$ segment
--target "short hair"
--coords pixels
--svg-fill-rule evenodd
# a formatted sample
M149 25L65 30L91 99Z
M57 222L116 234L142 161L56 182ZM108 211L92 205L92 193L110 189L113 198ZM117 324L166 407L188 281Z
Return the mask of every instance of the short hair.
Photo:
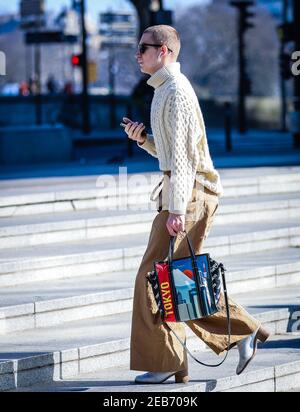
M181 45L180 36L176 29L171 26L167 25L154 25L156 26L151 26L145 29L144 33L151 33L154 44L159 44L166 45L169 49L173 51L172 56L173 54L174 60L177 60L180 51Z

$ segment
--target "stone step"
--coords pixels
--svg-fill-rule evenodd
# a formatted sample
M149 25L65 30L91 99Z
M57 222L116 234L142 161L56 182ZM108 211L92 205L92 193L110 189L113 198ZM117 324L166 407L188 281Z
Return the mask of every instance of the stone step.
M0 236L0 249L13 248L79 240L106 238L108 228L110 236L118 236L122 235L149 232L152 221L157 212L148 208L147 205L142 205L144 210L129 210L125 211L113 210L102 211L98 210L54 213L34 216L20 216L1 219ZM262 195L246 196L239 198L221 198L220 205L215 221L216 225L252 222L281 219L283 215L287 218L300 218L300 192L277 195Z
M67 174L49 177L47 175L34 178L16 178L0 179L0 188L1 192L8 191L9 194L14 193L31 193L42 190L43 191L52 191L58 187L62 190L77 189L86 186L90 188L94 185L95 180L101 174L98 171L93 174L89 173L85 175ZM222 178L227 180L239 178L260 178L263 176L268 176L272 177L280 175L294 175L300 172L300 166L273 166L268 167L243 167L219 169ZM160 174L161 173L157 168L157 171L143 172L147 175L155 173ZM128 173L128 177L137 173Z
M149 235L148 233L141 233L131 237L124 235L119 236L117 243L115 236L99 239L69 242L65 244L55 244L26 247L18 249L6 249L0 250L0 286L2 287L37 281L41 281L79 276L87 276L101 273L119 271L136 270L145 251ZM213 226L210 235L206 241L203 253L207 251L214 257L219 259L223 256L289 247L296 247L300 245L300 230L299 219L277 219L275 223L266 221Z
M284 387L283 390L280 392L288 392L299 393L300 391L300 387L295 388L294 386L293 388L289 389L288 387L285 391Z
M181 397L181 393L190 392L300 392L300 337L285 334L273 337L263 344L259 344L256 356L241 376L237 376L235 372L238 361L238 353L236 348L231 350L225 363L217 368L209 368L200 366L190 358L189 363L189 370L190 382L186 384L174 384L174 376L162 384L143 385L134 383L135 376L144 372L130 371L128 366L116 366L110 369L89 373L82 373L71 378L53 378L53 381L47 384L39 384L28 387L22 387L11 391L13 392L104 392L108 395L99 398L100 405L106 400L115 399L113 393L128 393L128 397L124 394L124 399L135 399L130 393L140 393L147 392L149 397L153 391L160 401L162 397L167 395ZM218 363L216 357L213 353L195 351L194 355L199 357L203 361L207 363ZM200 406L200 398L196 399L197 406Z
M119 175L110 175L110 180L113 184L109 188L103 184L103 175L70 179L66 178L56 180L51 184L51 179L36 179L22 186L22 181L5 181L1 183L2 193L0 201L0 217L10 217L22 215L45 213L52 213L106 207L108 202L111 206L144 204L148 199L153 188L161 177L161 173L154 172L148 173L132 174L121 178L119 183ZM237 197L241 196L277 193L300 192L300 178L299 167L281 168L256 168L254 172L249 169L236 169L232 171L220 171L224 188L224 197Z
M1 288L0 295L0 334L4 334L29 329L53 326L76 320L112 315L130 311L132 307L133 288L136 274L133 270L124 272L104 273L99 275L79 277L75 279L70 279L36 282L30 284L5 288ZM258 252L250 254L227 256L222 260L227 270L227 286L230 294L244 293L264 289L292 285L300 285L300 256L298 248L282 248L280 254L276 251Z
M68 378L79 374L92 372L123 365L128 365L129 355L129 343L131 316L130 312L117 315L71 322L62 325L8 334L1 337L0 346L0 390L9 390L18 387L28 386L38 383ZM300 302L299 289L294 287L288 287L249 293L232 297L242 305L274 334L279 334L291 331L295 333L299 316ZM188 345L191 350L206 350L204 345L187 327Z

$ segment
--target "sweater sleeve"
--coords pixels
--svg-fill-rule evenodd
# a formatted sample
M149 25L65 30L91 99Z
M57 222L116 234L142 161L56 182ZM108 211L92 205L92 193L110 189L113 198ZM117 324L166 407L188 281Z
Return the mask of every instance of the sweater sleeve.
M171 144L171 173L169 197L169 212L177 214L186 214L187 204L191 197L199 159L199 154L196 141L200 138L197 135L197 117L193 103L187 95L183 92L177 92L171 94L166 103L167 117L167 125L172 139Z
M153 135L149 134L147 134L145 142L142 144L141 145L138 141L137 144L137 145L147 151L151 156L158 158L154 140Z

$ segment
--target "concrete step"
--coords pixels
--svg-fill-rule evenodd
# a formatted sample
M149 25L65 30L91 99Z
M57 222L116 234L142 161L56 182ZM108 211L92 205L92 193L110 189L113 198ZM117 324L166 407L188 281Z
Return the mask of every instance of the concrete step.
M58 326L14 333L1 337L0 346L0 390L7 390L39 383L68 378L79 374L92 372L123 365L128 367L129 353L129 340L131 315L129 312L121 314L92 319L71 322ZM300 304L299 288L289 287L249 293L233 297L237 302L246 307L253 316L269 328L272 334L282 334L288 331L297 332ZM206 350L204 345L187 327L188 345L191 350Z
M111 186L103 185L103 175L79 178L47 179L35 179L22 186L22 181L5 181L1 183L2 195L0 202L0 217L8 217L31 214L63 212L77 210L101 208L107 208L107 204L117 207L128 205L144 204L149 198L151 191L160 178L162 173L142 173L138 174L124 175L119 180L119 175L110 175ZM263 194L295 192L300 192L300 167L284 167L282 168L256 168L254 172L249 169L236 169L232 171L220 171L224 188L224 197L234 197Z
M148 239L149 233L140 233L131 238L127 235L119 236L117 242L115 236L99 239L70 242L63 244L55 244L26 247L18 249L6 249L0 250L0 287L9 286L30 282L79 276L87 276L106 272L136 270L144 253ZM258 251L291 247L296 247L300 245L300 230L299 219L277 219L276 222L259 222L213 226L210 236L206 241L203 252L207 251L214 257L220 257L242 253L250 253Z
M82 373L71 378L54 378L53 382L15 389L11 392L104 392L111 395L104 396L107 401L114 397L113 393L127 392L146 393L157 392L155 396L160 393L173 395L188 392L299 392L300 378L300 337L286 334L273 337L264 344L260 344L255 358L249 365L242 375L238 376L234 373L238 362L238 353L236 348L231 350L225 363L217 368L210 368L202 367L191 359L189 363L189 370L190 382L186 384L175 384L173 376L163 384L149 385L134 384L135 376L143 372L131 371L128 366L116 366L110 369L89 373ZM216 357L209 352L203 353L195 350L194 354L207 363L217 363ZM197 399L197 406L200 406L200 399ZM134 396L128 397L134 401Z
M69 378L83 373L100 372L104 369L128 365L129 357L129 338L131 317L129 313L118 315L82 321L71 322L65 325L11 334L1 338L0 351L0 390L8 390L17 387L29 386L37 383ZM295 313L299 313L300 304L298 293L294 288L280 289L262 292L259 300L256 294L233 296L234 299L244 306L248 299L255 298L255 303L246 308L275 335L283 333L293 329L291 322ZM191 350L206 351L205 345L187 328L188 345Z
M300 387L295 388L294 387L291 389L287 389L286 391L284 387L283 390L280 392L292 392L295 393L293 392L298 393L300 392Z
M149 209L147 205L143 205L143 210L129 210L125 211L113 210L97 210L65 212L31 216L20 216L1 219L0 236L0 249L13 248L79 240L106 238L108 229L111 236L118 236L122 235L149 232L152 221L157 212ZM262 195L244 196L240 198L221 198L218 213L214 224L221 225L248 222L253 222L280 219L284 216L288 218L300 218L300 192L277 195Z
M33 178L16 178L0 179L0 188L1 192L8 191L9 194L14 193L15 195L19 191L24 194L27 193L31 193L42 190L45 191L53 191L53 188L59 187L63 190L75 189L84 185L86 185L90 187L94 185L95 180L101 173L97 171L97 172L93 174L80 175L64 173L56 176L48 177L47 175ZM255 167L225 168L220 170L221 177L225 180L239 178L259 178L263 176L270 176L287 175L299 173L300 169L300 166L273 166L269 167ZM155 173L157 174L161 173L157 168L157 171L145 172L146 175ZM137 173L128 173L130 176Z
M103 273L99 275L78 277L75 283L73 278L68 279L37 282L26 285L2 288L0 292L0 334L4 334L29 329L53 326L76 320L112 315L130 311L132 307L133 288L136 273L132 270L123 272L109 273ZM292 285L300 285L300 259L299 248L282 248L280 254L276 251L258 252L246 255L242 254L224 257L222 261L227 269L227 286L230 294L244 293L264 289Z

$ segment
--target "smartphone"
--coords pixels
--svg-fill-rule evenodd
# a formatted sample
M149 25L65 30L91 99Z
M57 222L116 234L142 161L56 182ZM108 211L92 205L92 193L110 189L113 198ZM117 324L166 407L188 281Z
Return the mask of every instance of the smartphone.
M126 122L128 123L121 122L120 125L121 126L125 128L128 124L132 124L135 122L131 121Z
M132 123L134 122L129 122L126 124L122 122L121 121L120 126L122 126L124 129L126 127L128 123ZM142 136L146 136L146 132L144 130L142 133Z

